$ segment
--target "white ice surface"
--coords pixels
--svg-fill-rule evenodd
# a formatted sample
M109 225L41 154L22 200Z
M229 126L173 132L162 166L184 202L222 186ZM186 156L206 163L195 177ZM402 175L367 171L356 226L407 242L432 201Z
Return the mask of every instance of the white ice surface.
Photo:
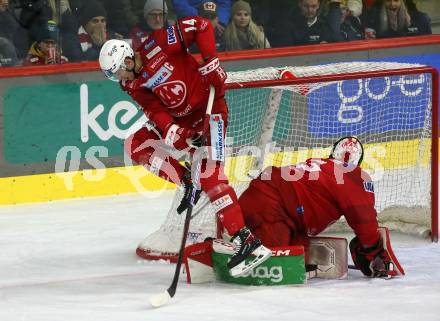
M348 280L312 280L305 286L253 287L217 283L201 285L187 285L182 277L176 295L166 306L156 309L150 306L148 300L150 296L165 290L170 284L175 266L162 262L147 262L137 258L135 250L139 242L162 223L172 199L172 193L161 194L133 195L54 202L45 204L0 207L0 321L81 321L85 320L102 321L135 321L139 320L186 321L225 320L229 321L260 320L333 320L337 321L348 320L401 320L416 321L440 320L440 246L425 240L392 234L394 251L408 274L404 278L388 280L364 278L359 272L350 270Z

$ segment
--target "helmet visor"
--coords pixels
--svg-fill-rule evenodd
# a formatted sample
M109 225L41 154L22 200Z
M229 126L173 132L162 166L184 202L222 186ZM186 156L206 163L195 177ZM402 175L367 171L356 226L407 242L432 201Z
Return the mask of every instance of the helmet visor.
M113 81L118 82L121 80L121 71L132 71L128 69L125 63L122 63L119 68L114 71L110 70L112 69L103 70L103 71L107 78L108 78Z
M119 69L115 72L113 72L109 69L107 70L103 70L103 71L107 78L115 82L118 82L119 80L118 75L117 77Z

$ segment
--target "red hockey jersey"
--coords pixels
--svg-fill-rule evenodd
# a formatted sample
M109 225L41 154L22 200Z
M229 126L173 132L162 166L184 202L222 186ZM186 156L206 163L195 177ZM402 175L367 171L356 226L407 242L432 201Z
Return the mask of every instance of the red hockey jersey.
M348 223L360 240L363 245L368 246L375 244L379 236L378 231L377 214L374 207L375 200L373 183L369 175L358 166L344 167L341 162L331 159L310 159L295 166L279 167L267 167L260 176L252 181L250 185L260 191L258 199L254 202L280 202L282 207L295 222L296 226L301 226L308 235L316 235L344 215ZM261 193L265 194L265 199L261 199ZM279 214L273 212L274 216Z
M188 17L179 21L174 25L152 32L143 43L139 49L143 66L135 80L121 82L122 87L142 108L148 117L163 134L167 127L172 122L185 126L196 127L201 121L205 112L209 91L209 84L204 81L198 70L199 64L196 60L187 50L193 43L197 45L203 58L208 58L216 55L216 51L213 27L209 20L199 17ZM214 105L213 112L227 114L226 105ZM216 98L223 96L224 92L217 92Z

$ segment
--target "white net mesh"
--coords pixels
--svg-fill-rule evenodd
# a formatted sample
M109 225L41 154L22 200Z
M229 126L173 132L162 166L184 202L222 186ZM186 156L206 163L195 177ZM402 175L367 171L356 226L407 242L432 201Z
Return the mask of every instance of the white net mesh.
M364 144L365 154L362 166L372 177L375 182L376 204L380 222L390 228L428 236L431 224L431 185L432 81L430 73L410 74L404 70L422 67L414 64L355 62L306 67L283 67L298 78L335 75L335 80L279 86L276 81L263 87L255 87L249 83L261 80L275 80L279 78L280 68L268 68L228 73L228 82L238 84L240 89L228 90L226 96L229 107L229 123L226 142L227 148L226 173L238 196L245 189L250 179L258 175L265 166L295 164L311 157L327 157L334 142L344 135L356 135ZM177 191L174 203L165 221L158 231L149 236L140 244L141 248L153 254L176 253L180 244L184 215L179 216L175 210L183 196ZM189 235L189 243L201 241L206 237L216 235L215 212L204 195L195 208ZM371 74L367 76L358 74L364 72L383 72L400 69L402 74L377 77ZM334 224L334 228L347 225L343 223ZM348 75L345 80L337 77L342 74ZM354 73L359 75L352 80Z

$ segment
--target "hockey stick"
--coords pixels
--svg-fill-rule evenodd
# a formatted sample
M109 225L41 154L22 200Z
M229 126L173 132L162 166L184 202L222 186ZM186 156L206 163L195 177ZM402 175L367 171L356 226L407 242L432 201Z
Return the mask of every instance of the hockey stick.
M186 241L193 209L195 204L194 203L197 190L200 189L200 184L199 180L200 176L202 159L202 152L200 155L196 156L196 160L192 166L196 170L192 170L192 178L193 184L191 188L191 201L186 213L181 244L175 270L173 279L171 284L167 290L161 293L155 295L150 298L150 304L154 307L159 307L165 304L175 295L178 283ZM215 93L214 86L210 86L210 90L204 122L203 131L201 141L201 147L205 146L209 128L209 118L211 114Z

